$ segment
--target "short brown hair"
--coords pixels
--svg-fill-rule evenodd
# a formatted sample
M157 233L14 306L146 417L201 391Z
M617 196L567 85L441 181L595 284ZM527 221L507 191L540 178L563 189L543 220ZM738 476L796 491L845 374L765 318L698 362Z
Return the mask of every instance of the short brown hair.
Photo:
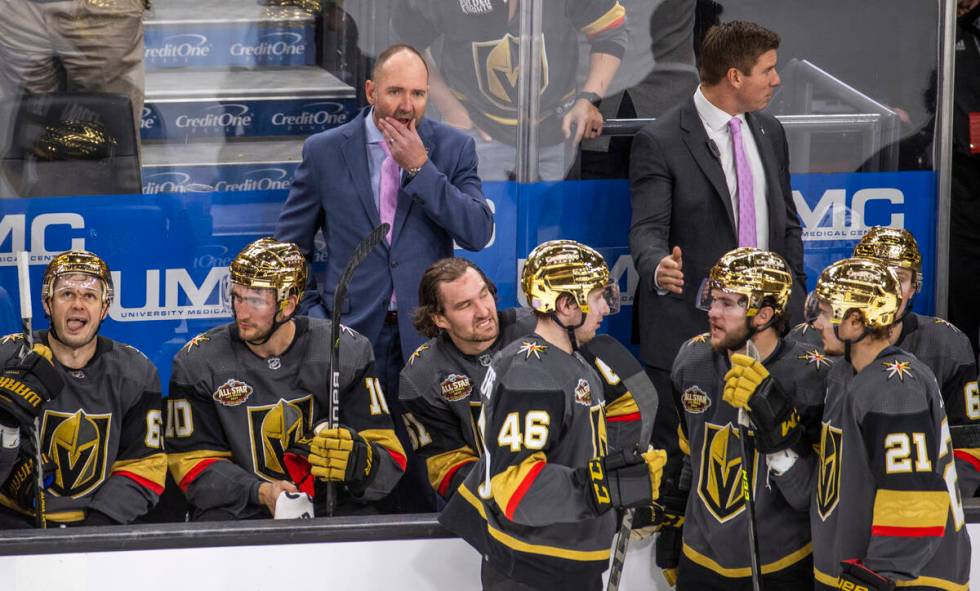
M433 314L441 314L445 311L440 296L440 288L441 284L455 281L465 274L468 269L474 269L484 281L496 301L497 293L496 286L476 264L469 260L461 257L450 257L438 260L428 267L421 278L419 286L419 306L414 310L413 323L417 331L424 336L431 338L437 336L440 331L432 319Z
M780 42L780 35L755 23L744 21L733 21L711 27L705 35L700 53L699 74L702 83L709 86L719 83L732 67L745 74L749 74L760 56L767 51L778 49Z
M390 46L381 52L377 57L371 71L371 79L376 81L380 70L388 60L398 53L405 51L415 54L422 62L428 75L429 73L428 63L420 51L411 45L400 43Z

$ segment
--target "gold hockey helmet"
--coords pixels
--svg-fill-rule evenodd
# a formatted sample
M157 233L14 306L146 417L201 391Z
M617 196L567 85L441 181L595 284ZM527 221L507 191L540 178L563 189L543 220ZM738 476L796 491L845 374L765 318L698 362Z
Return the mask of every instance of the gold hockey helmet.
M785 312L791 293L793 280L787 264L783 258L775 253L747 247L741 247L730 251L721 257L711 269L707 280L702 286L698 297L699 307L706 310L710 308L711 290L716 289L729 293L745 296L747 302L746 317L754 317L764 305L771 305L778 317Z
M609 269L600 253L590 247L572 240L552 240L539 245L529 254L522 271L521 286L529 304L535 310L543 313L556 311L558 297L562 294L570 294L584 313L589 313L588 294L596 288L606 289L605 297L610 306L610 314L618 311L619 297L618 286L609 283L610 276Z
M913 273L913 284L916 291L920 290L922 286L922 258L916 241L913 235L907 230L880 226L874 226L864 235L854 249L853 256L878 260L888 266L907 269Z
M306 260L298 246L289 242L279 242L268 236L252 242L239 252L230 265L230 279L231 283L254 289L270 288L276 290L276 301L280 311L284 308L288 298L293 295L301 300L305 287L308 273Z
M848 258L837 262L824 269L817 283L815 291L816 300L827 303L833 310L832 323L837 327L850 310L858 310L861 314L865 325L870 328L885 328L894 323L902 301L900 283L895 271L877 260L862 258Z
M42 300L46 301L53 296L57 279L63 276L77 274L89 275L98 279L102 285L102 299L104 304L111 304L114 293L114 288L110 270L107 264L99 257L93 253L83 250L74 250L64 252L56 256L50 261L45 270L42 281Z

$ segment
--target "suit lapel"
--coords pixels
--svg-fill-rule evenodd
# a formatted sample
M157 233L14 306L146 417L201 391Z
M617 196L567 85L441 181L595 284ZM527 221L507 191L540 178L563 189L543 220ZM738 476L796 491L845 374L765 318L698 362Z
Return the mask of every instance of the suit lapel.
M410 198L405 197L404 191L400 187L399 192L398 206L396 209L392 232L392 245L396 241L411 209L414 205L415 200ZM417 129L424 146L431 158L432 152L432 131L430 122L424 118Z
M708 137L703 124L697 112L692 98L686 103L685 107L681 112L681 128L683 132L682 137L695 161L714 188L716 195L720 200L727 213L733 232L737 233L731 198L722 168L719 161L711 152L708 147Z
M775 244L773 234L775 227L773 220L775 220L774 213L782 210L784 196L778 194L781 186L778 176L778 162L770 139L761 125L759 119L752 113L746 113L746 119L753 134L754 139L757 146L765 174L766 182L766 200L770 218L769 229L770 237L769 241L770 245Z
M370 180L370 172L367 159L366 132L364 126L364 117L367 111L363 110L359 116L352 121L343 146L343 156L346 163L346 167L361 202L369 216L374 227L380 226L380 217L378 208L375 202Z

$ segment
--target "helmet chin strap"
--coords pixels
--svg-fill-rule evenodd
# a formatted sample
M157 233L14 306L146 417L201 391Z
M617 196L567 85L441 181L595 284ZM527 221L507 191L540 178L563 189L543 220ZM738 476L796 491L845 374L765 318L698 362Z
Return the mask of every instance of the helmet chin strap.
M277 312L273 319L272 325L267 333L262 337L257 339L249 340L241 339L248 344L255 346L260 346L266 344L277 331L282 326L291 320L295 314L289 316L280 321L277 318L279 312L277 309ZM234 317L237 322L237 314L233 307L232 311Z
M852 340L845 339L840 336L839 329L839 324L834 326L834 333L836 337L839 340L844 343L844 357L847 362L851 364L851 351L852 345L862 341L869 333L867 326L865 326L861 335L861 336L856 339Z
M746 323L747 333L745 337L739 341L735 347L730 350L737 351L743 349L751 338L757 334L771 327L778 318L774 315L770 320L760 327L754 327L752 323L752 319L754 316L750 318L746 318Z
M573 353L578 350L578 343L575 334L575 330L583 325L587 315L583 312L580 321L575 325L565 325L558 319L557 311L553 311L550 316L555 323L560 327L566 330L571 346Z

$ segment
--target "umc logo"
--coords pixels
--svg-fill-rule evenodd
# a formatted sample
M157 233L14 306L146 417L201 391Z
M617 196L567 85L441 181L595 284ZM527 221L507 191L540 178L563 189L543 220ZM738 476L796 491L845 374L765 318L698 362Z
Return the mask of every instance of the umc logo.
M135 300L143 305L131 307L123 304L133 302L133 291L141 286L138 281L133 283L133 271L127 271L125 279L121 270L111 272L117 294L112 303L109 314L112 319L120 322L193 319L228 318L230 314L225 304L224 292L228 289L228 267L213 267L198 284L184 268L159 269L146 269L142 285L143 289L142 297Z
M793 191L794 200L802 223L804 241L847 240L858 240L867 232L869 226L866 222L867 214L873 212L875 219L874 225L883 225L896 228L905 228L905 217L898 206L905 204L905 195L901 190L891 187L858 189L848 200L847 189L826 189L811 208L808 202L813 202L812 198L808 199L798 190Z
M85 223L83 217L75 213L45 213L34 216L30 224L30 246L29 251L31 264L46 264L56 255L66 250L85 250L85 241L83 237L71 237L67 244L64 240L48 240L49 229L62 225L75 230L84 229ZM26 214L8 214L0 218L0 267L16 265L16 254L27 249L28 241ZM57 234L64 234L66 230L60 229ZM9 244L8 248L3 247Z

